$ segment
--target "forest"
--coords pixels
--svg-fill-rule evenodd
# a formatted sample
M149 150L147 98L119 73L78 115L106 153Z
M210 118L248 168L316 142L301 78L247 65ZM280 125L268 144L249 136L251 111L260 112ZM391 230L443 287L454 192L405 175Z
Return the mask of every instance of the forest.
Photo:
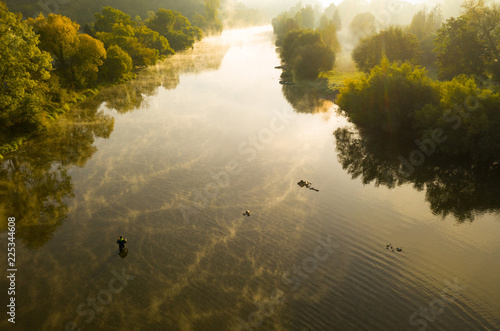
M463 1L459 16L444 19L440 5L430 9L424 8L413 15L410 24L402 25L393 22L382 28L372 12L363 12L352 15L352 22L343 22L342 7L333 4L323 11L310 5L303 6L299 4L275 18L273 23L284 71L282 76L284 87L284 92L291 89L303 89L313 82L324 90L327 84L331 94L337 96L338 112L346 117L361 131L379 131L399 141L418 143L430 139L435 129L445 130L448 134L431 152L456 157L463 157L496 165L500 160L500 87L500 5L494 2L486 3L482 0ZM335 67L336 55L349 52L356 72L349 74L339 87L324 78L339 75ZM354 45L344 41L347 32L349 42L355 41Z
M197 5L179 6L180 2L175 2L178 9L187 11L194 23L177 10L159 8L155 12L149 11L141 18L134 8L150 9L142 3L137 8L131 5L136 2L121 3L124 9L129 9L136 17L110 6L104 6L100 11L93 14L93 20L78 8L79 1L72 2L65 12L71 14L71 18L58 13L39 14L35 17L29 17L35 6L33 1L16 1L13 7L26 13L27 17L10 9L5 2L0 2L0 71L2 79L0 94L0 155L16 149L26 140L45 129L49 123L86 97L95 95L100 87L120 83L135 77L135 71L139 68L153 65L176 52L192 48L195 42L202 39L203 34L220 33L222 25L218 18L220 1L211 0ZM99 7L99 2L85 1L86 6L92 3ZM203 15L197 13L193 8L198 8ZM170 5L167 0L161 5Z

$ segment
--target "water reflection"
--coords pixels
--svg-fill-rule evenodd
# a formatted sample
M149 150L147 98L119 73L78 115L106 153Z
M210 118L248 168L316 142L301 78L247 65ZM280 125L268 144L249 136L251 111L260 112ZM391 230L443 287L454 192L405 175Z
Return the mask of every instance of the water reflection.
M180 75L186 73L199 73L209 70L218 70L230 45L208 41L197 44L195 49L181 53L154 67L142 70L135 81L105 89L95 97L84 102L76 109L51 125L47 132L34 139L17 153L5 159L0 166L0 194L2 201L0 208L1 219L0 231L5 231L7 227L7 217L19 215L17 226L17 238L21 239L27 246L34 249L43 246L65 219L68 212L67 200L74 197L72 179L67 173L72 166L83 167L98 149L94 144L96 138L109 138L114 126L114 118L98 110L103 103L120 113L125 113L143 106L148 96L155 95L160 85L166 89L175 89L180 82Z
M0 193L2 201L0 213L2 222L0 226L0 230L5 231L7 226L6 221L8 216L16 216L16 237L24 242L30 248L38 248L44 245L51 238L53 233L64 221L68 212L67 200L74 197L72 182L67 170L72 166L83 167L97 150L94 144L96 138L108 138L113 130L114 126L114 119L95 109L88 109L82 110L76 110L51 125L46 133L34 139L17 153L5 159L0 166Z
M333 105L333 97L328 94L328 80L324 79L319 79L317 82L311 83L311 85L306 84L282 85L282 93L296 112L303 113L326 113Z
M339 161L344 169L354 178L361 178L364 184L373 183L377 186L382 185L391 188L405 184L410 182L418 191L425 190L427 200L433 213L445 217L451 214L458 222L473 221L475 217L490 212L498 212L500 208L500 166L473 162L469 160L444 158L434 155L427 158L423 164L410 171L402 166L400 156L408 156L415 148L414 144L394 141L394 138L366 131L356 131L351 128L340 128L335 131L336 145Z
M119 113L125 113L140 108L145 104L147 97L156 95L157 91L160 86L168 90L175 89L180 83L180 75L188 73L197 74L208 71L218 70L226 53L230 46L221 42L215 42L210 38L197 44L194 49L188 50L178 54L155 66L141 70L136 79L130 82L103 90L97 97L91 101L95 104L105 103L106 107L116 110Z

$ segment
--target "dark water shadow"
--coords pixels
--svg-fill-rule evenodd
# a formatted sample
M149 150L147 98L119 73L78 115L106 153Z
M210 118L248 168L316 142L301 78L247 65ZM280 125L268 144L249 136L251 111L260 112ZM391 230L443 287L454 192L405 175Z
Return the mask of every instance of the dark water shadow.
M458 223L472 221L478 216L488 213L498 213L500 209L500 164L483 163L463 158L453 158L441 156L436 153L425 157L421 165L413 166L409 161L409 155L418 148L414 143L399 141L390 136L368 131L358 131L352 128L339 128L335 132L338 159L344 169L351 175L353 179L360 178L364 184L373 183L377 186L385 186L391 189L404 184L411 184L417 191L425 191L425 196L433 214L445 217L449 215L454 217Z
M70 168L74 166L83 167L98 149L94 144L96 138L109 138L114 128L114 118L94 108L87 108L74 110L50 125L47 131L34 138L17 152L6 157L0 164L0 218L0 231L7 231L7 217L16 217L16 238L26 244L28 248L35 249L39 248L51 239L54 232L67 218L68 208L67 202L74 197L72 180L68 172Z
M335 95L328 89L328 80L324 79L319 79L314 82L294 83L290 85L286 84L282 85L282 93L286 99L296 112L301 113L308 113L312 114L319 113L324 113L331 109L334 104ZM281 77L287 77L285 75Z

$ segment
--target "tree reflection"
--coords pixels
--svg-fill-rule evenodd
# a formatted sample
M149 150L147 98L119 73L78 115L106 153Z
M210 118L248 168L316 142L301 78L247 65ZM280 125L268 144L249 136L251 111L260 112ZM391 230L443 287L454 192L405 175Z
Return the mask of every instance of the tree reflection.
M282 86L282 93L296 112L303 113L323 113L328 111L333 105L333 97L329 95L328 86L328 81L325 79L318 79L317 81L303 84L285 85Z
M97 150L94 144L95 138L108 138L113 130L114 126L114 118L97 111L95 107L75 110L52 124L45 133L34 139L29 143L21 148L16 154L4 159L0 166L0 194L2 201L0 212L1 216L0 231L6 231L8 217L16 217L16 238L21 240L30 248L35 249L44 245L65 219L68 211L67 201L74 197L71 178L68 174L69 169L73 166L83 167Z
M119 113L124 113L132 111L143 106L147 99L147 97L156 95L159 87L169 90L175 89L180 83L180 75L187 73L197 74L203 72L214 70L218 70L226 53L229 49L229 45L209 41L197 43L195 49L180 52L155 66L143 69L138 73L137 78L130 82L121 85L108 88L102 91L92 102L95 104L105 103L108 108L114 109Z
M374 182L376 186L382 185L391 188L410 182L417 190L424 190L432 212L443 217L450 215L454 216L460 224L465 221L473 221L476 216L491 212L498 212L500 208L500 165L496 164L492 165L463 159L442 158L437 155L432 155L426 158L422 165L415 167L413 172L405 171L400 160L401 156L407 156L416 149L416 145L406 142L397 141L392 137L368 131L356 131L352 128L340 128L335 131L336 145L339 160L345 170L354 178L360 178L365 185Z

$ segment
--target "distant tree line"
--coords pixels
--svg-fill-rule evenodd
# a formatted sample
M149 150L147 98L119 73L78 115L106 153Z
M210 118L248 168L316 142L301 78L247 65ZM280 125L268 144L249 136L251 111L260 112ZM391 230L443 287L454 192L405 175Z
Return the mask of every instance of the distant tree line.
M108 6L103 8L101 12L95 14L95 21L85 26L82 32L80 25L69 18L58 14L42 15L22 21L22 15L10 12L4 2L0 2L0 74L2 80L0 84L0 155L16 147L30 135L44 129L48 123L69 108L69 104L77 102L89 95L95 94L98 86L118 83L134 77L134 67L152 65L176 52L193 47L194 42L202 38L202 30L194 25L179 12L160 8L156 13L150 13L149 18L145 20L132 20L130 16L117 9ZM212 14L217 16L217 10L214 6Z
M151 12L155 12L160 8L167 8L180 12L189 19L192 24L200 28L206 32L209 30L222 31L222 26L218 17L220 4L220 0L153 0L73 0L69 1L65 0L6 0L8 7L14 12L21 12L24 17L30 17L35 18L41 11L46 17L49 13L60 14L71 18L82 26L95 20L94 13L101 11L103 7L110 6L120 10L128 14L135 20L144 20L149 18Z

